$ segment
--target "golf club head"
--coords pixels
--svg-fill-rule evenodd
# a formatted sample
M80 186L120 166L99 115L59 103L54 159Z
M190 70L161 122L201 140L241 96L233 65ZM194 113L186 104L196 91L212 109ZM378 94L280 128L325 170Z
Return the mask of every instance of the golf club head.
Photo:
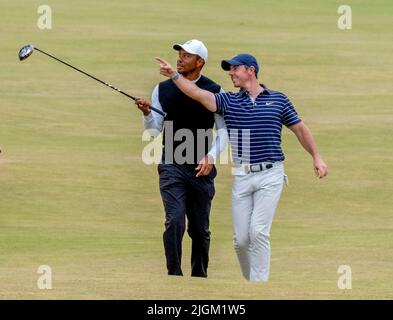
M22 47L19 52L19 60L22 61L26 59L33 53L34 49L35 48L31 45L27 45L23 47Z

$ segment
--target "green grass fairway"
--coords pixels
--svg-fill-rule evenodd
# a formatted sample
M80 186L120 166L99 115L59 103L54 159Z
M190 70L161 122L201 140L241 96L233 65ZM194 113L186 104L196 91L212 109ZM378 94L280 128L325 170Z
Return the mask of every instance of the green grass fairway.
M391 0L311 1L272 1L246 0L240 5L234 1L126 0L102 1L47 1L52 8L52 30L40 30L37 26L39 0L15 1L0 0L1 49L0 54L0 188L0 299L393 299L393 212L392 207L393 179L393 59L393 4ZM284 92L291 98L302 118L311 129L330 171L329 177L320 181L314 177L311 159L288 129L283 130L283 144L290 183L283 193L272 229L272 252L271 275L269 283L250 283L242 279L232 243L231 208L230 198L231 174L230 166L221 164L216 182L216 193L211 214L212 241L208 279L190 278L190 242L187 234L184 239L183 277L167 277L162 241L164 214L159 192L156 165L144 165L140 156L146 143L141 138L143 129L141 115L131 100L37 52L26 61L18 62L17 53L23 45L31 43L79 67L133 95L149 98L154 85L163 79L153 57L160 56L175 64L177 55L171 44L193 38L204 40L209 49L209 60L203 72L229 90L233 88L230 79L220 67L220 60L241 52L250 52L258 58L262 66L261 81L270 87ZM339 30L337 8L342 4L351 5L353 15L353 30ZM53 276L53 290L37 289L39 265L51 265ZM340 290L337 285L339 265L349 265L352 270L352 290Z

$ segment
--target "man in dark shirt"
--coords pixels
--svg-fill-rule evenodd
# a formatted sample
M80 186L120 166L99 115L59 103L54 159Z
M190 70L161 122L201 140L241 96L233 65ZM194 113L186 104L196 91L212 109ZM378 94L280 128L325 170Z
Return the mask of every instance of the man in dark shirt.
M145 100L141 99L136 100L137 107L144 113L144 126L154 134L163 131L163 154L162 161L158 166L160 190L166 214L165 227L163 238L168 271L168 275L183 275L181 267L182 247L182 241L185 229L185 219L187 215L188 225L187 231L192 240L191 267L191 275L198 277L207 277L210 241L209 218L212 200L215 192L214 181L216 170L213 164L220 152L225 149L227 142L225 123L221 116L212 114L199 103L183 94L170 79L156 86L153 92L151 104ZM212 93L222 92L220 86L200 73L208 57L208 50L200 40L190 40L183 44L176 44L172 47L180 53L177 63L177 71L199 87ZM166 113L165 118L159 114L150 112L150 105ZM217 132L216 142L212 144L212 129L215 124ZM191 134L180 140L175 135L183 133ZM207 134L201 139L197 139L201 131ZM192 136L191 141L186 141L188 137Z

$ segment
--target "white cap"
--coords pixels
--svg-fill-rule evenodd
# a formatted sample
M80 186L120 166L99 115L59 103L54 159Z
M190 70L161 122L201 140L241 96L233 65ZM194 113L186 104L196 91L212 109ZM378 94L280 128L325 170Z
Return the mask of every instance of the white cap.
M188 53L197 55L203 59L207 62L208 56L208 51L206 47L201 41L195 39L187 41L183 44L174 44L172 48L178 51L182 49Z

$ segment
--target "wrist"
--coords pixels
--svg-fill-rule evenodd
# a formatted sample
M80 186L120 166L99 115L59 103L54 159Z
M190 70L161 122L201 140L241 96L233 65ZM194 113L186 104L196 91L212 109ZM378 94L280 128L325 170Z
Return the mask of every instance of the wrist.
M313 156L313 160L314 162L318 162L322 161L322 156L321 158L320 154L315 154L317 155Z
M312 155L313 159L320 159L321 157L319 153L318 152L314 152Z
M150 104L149 107L145 108L142 110L141 110L144 116L145 117L149 117L151 114Z
M170 76L170 79L173 81L175 81L179 79L180 75L178 71L175 72L175 73Z

